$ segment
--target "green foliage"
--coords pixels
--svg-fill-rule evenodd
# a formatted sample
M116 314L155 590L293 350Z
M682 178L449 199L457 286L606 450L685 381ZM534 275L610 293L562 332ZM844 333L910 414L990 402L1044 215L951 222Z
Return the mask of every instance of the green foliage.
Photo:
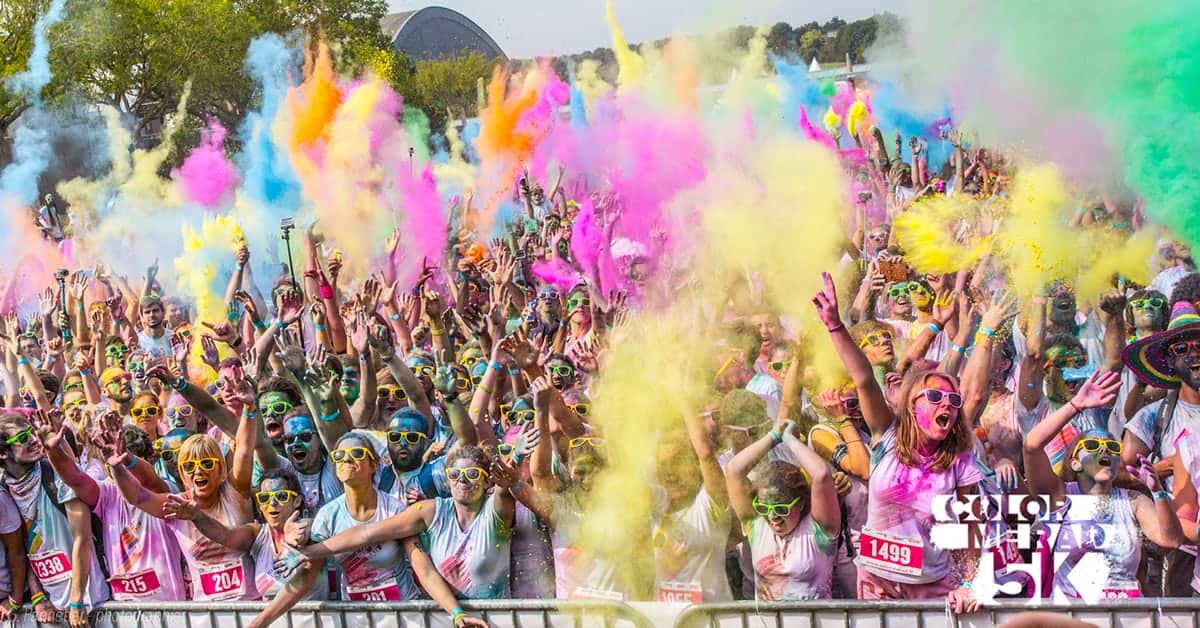
M444 129L448 114L460 120L477 115L477 84L480 79L489 80L497 61L474 51L456 57L421 61L416 64L414 79L415 87L414 102L429 115L431 127L436 130Z
M35 0L3 0L0 4L0 79L24 71L33 42L33 27L39 11L48 3ZM24 99L9 92L0 85L0 131L6 129L20 114L28 106Z

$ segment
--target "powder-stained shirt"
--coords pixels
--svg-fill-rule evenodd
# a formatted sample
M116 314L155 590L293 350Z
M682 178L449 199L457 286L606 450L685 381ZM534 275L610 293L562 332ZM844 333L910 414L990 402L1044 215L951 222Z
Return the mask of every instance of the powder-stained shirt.
M348 601L402 601L418 599L422 596L414 580L401 540L397 539L336 555L335 560L340 576L341 599ZM398 514L404 509L403 503L391 496L377 491L377 505L375 513L369 520L361 521L354 519L348 511L344 494L323 506L317 514L311 527L310 536L314 542L320 542L356 526L378 522Z
M93 509L102 524L102 537L113 597L116 601L182 601L187 599L181 568L181 554L174 534L165 520L153 516L126 502L116 484L107 481L96 483L100 493Z
M756 594L758 600L806 600L830 598L834 556L837 548L836 539L831 539L810 515L801 520L790 534L779 537L763 517L757 517L745 524L745 534L751 550Z
M730 516L728 508L716 504L702 487L691 504L673 513L656 513L652 520L652 544L655 552L656 582L660 601L681 601L690 597L692 601L714 602L731 601L732 597L725 571L725 550L730 528ZM695 598L696 593L703 596L699 599Z
M453 498L439 498L435 500L435 511L433 520L421 536L435 566L457 597L468 599L500 599L510 597L509 573L511 561L511 528L495 510L495 496L488 496L472 523L465 529L460 527Z

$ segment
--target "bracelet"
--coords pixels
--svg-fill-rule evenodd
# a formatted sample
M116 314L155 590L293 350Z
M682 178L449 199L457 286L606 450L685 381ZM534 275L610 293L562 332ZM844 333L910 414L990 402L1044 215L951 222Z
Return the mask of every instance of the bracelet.
M340 415L340 409L336 409L332 414L327 415L323 415L319 417L322 422L328 422L336 420Z
M80 373L81 376L86 377L91 375L92 371L89 369L80 369L79 373Z
M926 325L927 329L928 329L936 335L941 333L942 329L935 323L931 322Z
M1069 405L1074 409L1077 414L1080 414L1084 411L1078 407L1074 402L1072 398L1071 400L1068 400L1068 405Z
M774 429L773 429L767 433L774 439L776 445L782 443L782 436Z
M28 358L21 358L17 361L17 365L20 366L31 364Z
M266 327L266 323L261 320L253 320L251 324L256 329L263 329Z
M517 369L509 369L508 372L510 376L516 376L520 375L520 371Z
M332 299L334 296L334 291L331 284L327 283L319 286L319 296L323 299Z
M188 382L186 378L181 376L176 381L172 386L176 391L181 392L187 388Z
M1152 498L1155 500L1169 500L1171 496L1169 491L1162 489L1163 490L1156 491L1152 493Z
M10 607L15 610L21 608L22 604L16 601L10 596L9 596L7 600Z
M504 369L503 365L496 361L494 361L489 364L489 368L495 369L497 371L503 371Z
M978 331L979 334L983 334L989 338L995 338L996 330L990 327L985 326L981 326Z
M960 588L966 588L970 589L973 588L973 583L970 581L964 580L959 584Z
M358 358L360 362L366 362L368 359L368 354L366 353L362 353L358 355Z
M315 331L325 331L326 329L325 325L318 324L314 324L314 326L313 327Z
M38 592L31 597L30 602L33 606L40 602L45 600L46 596L45 592Z
M465 617L466 613L462 609L461 607L455 607L450 614L452 624L457 625L459 619Z
M841 330L845 328L844 324L840 323L839 324L833 327L827 327L827 330L829 333L833 333L837 331Z
M257 418L257 412L248 410L243 408L242 412L242 416L247 419L252 420Z
M126 469L132 469L136 466L138 459L136 455L131 455L129 462L124 465Z
M68 608L74 610L81 610L86 608L84 603L80 602L71 602L68 604Z
M478 389L483 391L489 395L494 394L492 390L485 385L481 383L477 386Z
M949 345L950 350L955 352L959 354L964 354L965 350L964 348L960 346L953 342L952 341Z
M288 326L281 320L276 320L275 324L281 329L281 330L286 328Z
M388 318L389 321L398 321L401 317L400 313L395 313L397 314L390 315Z
M430 332L432 336L438 337L446 335L445 329L435 330L431 328Z

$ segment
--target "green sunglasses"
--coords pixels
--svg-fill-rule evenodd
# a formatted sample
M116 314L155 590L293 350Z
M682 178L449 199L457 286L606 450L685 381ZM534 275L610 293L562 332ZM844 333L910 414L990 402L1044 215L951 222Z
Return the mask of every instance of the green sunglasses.
M23 445L27 444L31 439L33 432L33 428L30 427L15 434L11 437L5 440L6 445L20 444Z
M1165 303L1164 299L1156 297L1150 297L1152 298L1135 299L1130 301L1129 304L1131 308L1137 310L1158 309L1162 308Z
M270 416L282 415L293 409L294 405L286 401L278 401L260 406L260 410L263 415L272 415Z
M799 502L800 497L795 498L790 502L785 504L781 503L767 503L759 502L756 496L752 501L753 508L757 514L764 517L768 517L773 514L779 517L787 517L791 514L793 507Z

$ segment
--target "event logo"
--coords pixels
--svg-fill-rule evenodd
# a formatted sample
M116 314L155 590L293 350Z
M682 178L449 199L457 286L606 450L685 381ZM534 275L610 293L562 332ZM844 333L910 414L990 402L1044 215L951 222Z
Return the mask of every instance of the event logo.
M978 600L985 604L1000 598L1028 598L1033 603L1050 598L1060 602L1079 599L1091 604L1105 599L1139 597L1139 589L1131 573L1127 581L1114 572L1106 556L1125 554L1128 535L1114 529L1111 498L1086 495L1070 495L1057 507L1050 496L1005 495L942 495L933 497L931 506L935 522L930 534L931 544L946 550L979 550L980 560L972 586Z

